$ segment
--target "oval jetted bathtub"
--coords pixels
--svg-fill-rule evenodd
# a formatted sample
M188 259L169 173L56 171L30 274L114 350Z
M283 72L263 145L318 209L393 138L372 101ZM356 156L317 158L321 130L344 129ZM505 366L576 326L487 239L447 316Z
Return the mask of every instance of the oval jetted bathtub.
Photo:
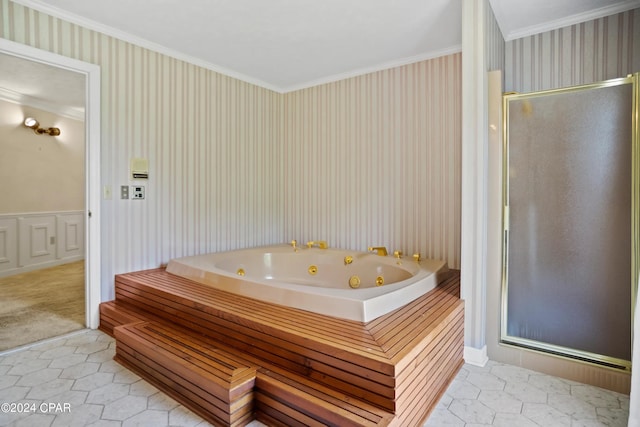
M363 322L368 322L403 306L436 287L438 282L438 274L447 270L446 264L442 261L428 259L417 262L410 258L398 259L392 256L379 256L373 253L337 249L295 248L289 245L275 245L173 259L168 263L167 272L228 292L272 303L335 317Z

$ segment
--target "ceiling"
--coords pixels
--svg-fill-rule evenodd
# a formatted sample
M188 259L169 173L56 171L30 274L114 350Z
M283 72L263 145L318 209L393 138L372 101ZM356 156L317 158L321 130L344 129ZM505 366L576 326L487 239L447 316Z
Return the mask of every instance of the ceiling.
M285 92L461 51L461 0L144 0L13 0L18 3L48 14L153 50L280 92ZM640 0L489 0L506 41L640 7ZM0 86L8 84L4 78Z
M84 120L85 92L85 75L41 63L6 54L0 54L0 99L24 105L28 105L40 109L78 120Z

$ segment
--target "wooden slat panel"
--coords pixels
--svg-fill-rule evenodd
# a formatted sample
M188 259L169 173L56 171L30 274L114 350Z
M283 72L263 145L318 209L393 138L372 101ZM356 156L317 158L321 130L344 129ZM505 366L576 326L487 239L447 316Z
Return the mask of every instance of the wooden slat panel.
M415 374L425 363L429 363L438 360L438 355L442 353L449 345L456 346L462 355L463 347L463 332L464 313L461 311L453 313L456 314L446 320L449 322L447 327L441 328L438 334L433 336L431 342L427 343L422 352L409 362L403 364L407 367L400 372L396 378L398 382L397 390L400 392L404 389L399 384L406 384L406 380L410 377L415 378Z
M224 342L234 342L240 349L250 352L254 351L260 353L264 358L272 354L274 358L272 362L287 366L289 361L301 366L305 366L306 358L302 355L291 350L291 346L267 332L256 331L235 322L232 317L230 320L207 313L177 302L163 300L143 291L132 293L123 291L118 292L118 296L150 312L159 317L170 316L175 322L214 337ZM264 350L272 348L278 349L278 355Z
M99 329L113 337L113 328L117 326L142 320L144 320L144 317L136 312L134 308L121 302L113 301L100 303L100 324Z
M394 355L398 352L394 348L402 348L404 343L411 340L418 328L417 324L436 324L439 322L432 320L446 311L451 306L460 301L442 292L431 292L427 297L419 299L409 307L407 311L401 313L392 321L385 323L384 327L372 334L388 355ZM427 316L431 318L424 318Z
M146 380L151 382L155 381L167 387L179 396L180 401L189 401L198 404L200 408L204 408L208 412L215 415L221 419L227 419L231 411L229 411L229 404L218 398L213 394L207 393L206 389L183 378L180 374L175 372L174 367L170 365L166 367L164 359L157 359L148 357L148 355L138 351L135 342L132 347L126 340L122 340L118 343L116 355L116 360L128 366L135 366L138 374Z
M438 300L447 295L444 289L439 289L440 287L435 289L441 292L431 295L431 293L426 295L430 295L427 301L434 305L438 304ZM426 322L421 313L412 313L412 317L405 321L406 324L415 326L419 323ZM291 318L296 319L295 324L300 324L304 321L300 320L297 320L297 315L300 310L289 309L282 307L277 308L281 310L284 309L287 313L286 317L291 320ZM376 353L375 349L370 348L368 342L367 344L363 344L363 346L367 346L367 357L369 358ZM407 334L399 335L392 330L390 335L396 338L400 336L407 337L410 337L406 339L412 339L412 336ZM240 301L245 300L248 298L233 296L233 301ZM338 347L331 350L332 355L335 355L339 357L336 353L341 349ZM229 294L225 292L214 290L210 290L216 292L216 295L221 294L219 295L225 294L228 296ZM388 357L393 352L385 351L385 357L389 358ZM404 329L402 327L398 327L394 330L398 331L402 331ZM336 345L344 345L344 342L336 341ZM353 359L353 354L346 354L351 359ZM194 285L199 286L195 282L191 282L192 287ZM423 297L419 301L424 304ZM170 279L176 276L169 275ZM331 339L335 338L332 334L330 337ZM340 319L335 319L338 324ZM283 327L283 325L276 325L280 327ZM292 315L291 312L293 312L296 316ZM225 307L229 306L225 303ZM416 320L420 320L420 322L416 322ZM422 329L417 327L414 329ZM314 334L318 332L314 330ZM376 339L380 339L380 338L376 336ZM396 326L395 324L390 326ZM362 347L358 350L360 350L364 347ZM354 322L349 322L352 324ZM257 310L253 310L253 312Z
M171 316L174 321L186 316L187 311L192 319L199 319L200 323L211 321L211 324L199 330L224 342L235 342L238 347L255 355L256 350L261 351L261 356L272 362L304 374L312 375L320 381L332 384L339 382L345 386L347 391L357 396L367 397L389 409L393 409L393 404L388 403L388 398L376 398L374 394L378 388L375 384L366 379L367 376L375 376L376 361L359 360L350 353L342 353L338 351L327 350L327 354L315 351L316 341L308 341L304 343L306 347L295 346L287 341L288 336L281 331L256 331L252 329L248 331L237 322L221 319L191 308L178 306L172 302L166 302L172 306ZM370 383L363 387L358 387L352 382L332 377L332 373L337 370L325 370L314 375L313 368L324 365L323 363L315 364L314 360L331 362L338 367L337 371L345 373L341 377L359 374L363 375L363 381ZM292 368L291 364L280 360L287 351L290 355L287 360L298 364L298 369ZM149 300L156 297L147 298L134 297L132 301L137 301L137 305L142 305L144 300ZM388 390L382 394L393 395L393 385ZM343 361L342 357L355 360ZM142 293L147 297L148 293ZM275 335L284 337L279 338Z
M455 271L445 275L438 287L409 304L366 324L339 319L267 303L217 290L186 279L171 275L160 269L116 276L116 298L160 325L165 319L177 323L179 332L188 334L187 350L172 350L175 357L183 355L194 357L189 351L203 351L211 346L227 352L245 363L271 370L279 380L268 380L267 384L288 398L257 389L255 396L260 402L259 416L282 425L303 418L304 411L313 407L312 415L317 417L331 406L327 399L313 394L310 390L319 387L346 395L354 402L360 400L395 413L392 424L397 425L398 420L411 423L424 418L432 409L462 362L464 304L459 298L459 273ZM301 394L301 388L308 387L300 404L304 405L302 412L290 407L289 399L297 399L294 390ZM105 322L116 323L115 319L105 313ZM299 386L300 377L309 382L306 386Z
M388 413L386 414L379 410L375 411L375 407L370 407L371 413L361 407L355 406L350 403L351 399L345 395L338 397L330 390L312 386L308 383L304 384L289 377L262 370L257 373L256 386L261 392L270 396L289 407L324 424L339 426L382 426L388 424L393 415ZM353 403L358 402L353 399Z
M457 307L462 312L462 302L458 301L457 303L434 310L432 314L424 316L424 322L417 323L421 328L416 328L412 330L412 334L402 336L394 345L390 352L390 356L395 363L396 373L402 371L408 361L413 359L422 350L421 346L415 344L419 342L423 343L432 340L446 325L447 319L455 312Z
M407 426L422 426L436 406L438 402L457 373L464 363L462 359L458 363L452 364L444 371L435 372L439 379L434 384L433 388L426 389L423 399L416 398L416 402L413 406L409 406L410 409L400 413L395 417L390 426L404 427Z
M376 341L372 339L366 329L362 329L362 323L318 314L302 310L294 309L260 301L255 299L241 297L241 299L236 295L218 290L215 299L223 305L231 303L242 309L246 316L247 311L255 314L255 318L288 325L294 330L299 330L306 334L317 334L325 338L330 337L336 337L346 343L351 341L357 345L370 344L376 345ZM205 296L211 296L212 288L192 281L193 289L189 292L196 291ZM169 278L173 276L167 273Z
M383 316L371 322L367 326L372 335L376 341L388 349L391 345L388 340L393 340L399 331L401 332L408 327L410 331L412 323L421 318L423 313L428 313L432 310L438 309L444 304L456 301L460 299L449 294L447 283L440 285L430 292L422 297L417 299L405 306L385 316Z
M358 417L374 422L378 425L381 420L388 418L390 414L366 402L354 399L347 395L334 389L326 387L318 383L314 382L312 378L306 378L298 376L294 376L287 373L282 373L261 369L256 376L260 377L263 375L269 376L273 378L277 381L303 393L308 394L324 401L333 406L342 408Z
M188 315L193 319L199 317L226 331L231 331L235 334L247 335L247 340L262 340L271 344L278 348L290 351L301 355L306 358L313 358L335 366L346 371L349 371L367 363L373 367L377 366L384 374L393 373L393 368L386 357L382 357L379 352L362 346L358 349L348 349L329 338L321 339L314 336L303 336L297 333L292 333L287 326L275 324L268 324L262 321L257 323L245 316L233 316L217 303L212 303L200 299L196 302L183 297L174 297L170 294L157 288L134 282L128 286L126 296L122 285L118 282L121 288L117 296L129 300L137 305L146 303L164 311L177 318L183 318ZM313 348L307 346L310 340L314 343Z
M185 387L178 381L176 381L169 376L165 375L166 372L170 372L154 362L138 354L133 350L125 345L121 345L118 349L115 360L136 373L183 405L209 421L217 425L235 425L233 424L245 425L240 421L245 419L247 424L251 419L249 410L252 405L248 401L244 411L238 411L239 420L231 419L230 415L213 404L214 400L210 398L206 399L198 394L193 392L191 388Z
M286 427L322 427L326 425L319 422L293 409L281 402L263 393L256 393L256 419L270 426L275 425L282 425Z
M145 282L168 290L172 290L182 296L199 295L205 301L214 297L212 301L226 307L229 303L233 303L228 307L229 313L233 313L235 308L240 308L240 313L259 322L264 320L265 322L274 321L290 326L294 331L299 330L306 334L313 334L325 330L329 332L328 334L336 337L345 336L347 341L353 339L357 343L364 342L375 343L369 336L368 332L362 329L360 322L352 321L324 316L302 310L298 310L263 302L255 299L243 297L216 289L166 273L156 272L138 275ZM180 293L184 290L188 290L188 294Z
M401 384L398 391L397 406L396 408L398 413L402 413L407 410L411 409L414 405L413 400L428 397L429 392L434 391L439 389L438 376L441 372L446 372L450 367L455 366L463 361L461 352L456 348L459 344L462 334L456 334L451 342L442 342L442 351L438 351L431 360L427 359L419 368L414 371L412 376L407 378L407 385Z
M368 350L365 356L370 357L377 355L381 356L381 362L386 359L384 352L380 350L366 329L359 323L330 317L331 322L327 322L327 316L321 316L317 314L267 303L249 298L239 296L215 289L190 281L183 287L184 279L165 273L158 272L152 275L148 273L138 278L130 275L125 276L129 280L126 284L134 287L142 283L148 285L161 292L170 292L181 300L190 300L197 294L197 301L201 304L199 308L210 314L219 315L221 311L229 315L237 315L248 321L257 328L266 329L286 327L291 336L291 340L295 342L298 337L304 340L312 337L320 344L331 345L333 352L343 350L353 353L359 353L363 347L367 345ZM321 322L332 325L331 330L325 333L314 325L322 318ZM341 337L346 331L350 331L348 340ZM275 312L279 313L278 317L271 316ZM195 288L185 292L186 287ZM154 290L145 290L150 292ZM120 279L119 275L116 280Z
M404 342L403 348L393 355L393 359L396 363L395 364L397 376L405 369L408 364L424 351L424 348L434 342L439 333L455 320L456 316L463 316L463 310L464 306L462 301L458 301L455 305L451 307L446 311L442 312L440 316L434 319L434 322L424 327L424 331L420 331L416 332L414 341Z
M248 364L258 366L281 375L296 378L304 377L326 385L331 388L335 389L383 408L393 411L394 405L390 400L374 393L369 393L340 380L338 378L325 376L321 378L318 378L321 374L310 372L299 374L271 363L267 360L258 358L248 353L242 352L241 356L236 353L235 357L240 357ZM214 340L212 344L227 352L232 353L237 350L225 343ZM208 342L212 338L204 337L199 338L204 342Z
M195 352L193 344L188 335L181 336L178 332L157 325L155 331L153 325L147 322L139 322L134 324L117 327L115 331L117 342L117 354L119 358L136 367L145 379L157 381L170 388L180 397L180 401L194 402L199 408L212 414L215 418L233 422L251 412L253 383L255 378L255 368L235 360L224 352ZM170 334L175 341L166 339Z
M292 427L322 427L326 425L321 423L306 415L302 414L273 398L261 392L256 392L256 419L271 427L275 426Z
M120 333L118 340L123 341L125 337L139 345L135 348L146 347L151 352L157 352L173 362L172 369L181 371L181 376L195 384L201 383L210 392L227 402L233 401L235 395L241 395L252 388L256 369L234 359L226 353L210 348L205 348L192 340L189 336L161 326L145 322L115 329Z
M376 388L372 389L363 388L344 380L338 373L334 376L325 375L314 371L309 373L308 377L313 379L318 382L349 394L355 397L379 406L391 412L395 412L394 386L384 387L380 385Z
M463 363L463 349L464 332L462 327L464 318L461 312L451 327L443 330L437 345L428 353L416 359L416 369L409 369L410 371L398 387L397 411L399 419L407 421L399 425L421 425L413 424L416 420L425 418L427 413L431 411L455 374Z
M229 321L225 324L221 324L222 321L215 317L214 322L217 326L222 326L222 328L217 328L226 331L231 331L233 335L242 334L245 330L237 325L241 322L236 321L238 320ZM329 357L333 362L342 360L341 356L352 359L354 358L353 354L347 353L346 355L342 355L334 350L329 352L331 353ZM307 352L306 357L297 363L304 363L307 367L312 364L314 359L313 355L307 355L311 350L306 349L303 351ZM248 336L244 341L250 342L253 341L258 341L264 334L262 330L259 333ZM170 311L172 315L177 315L184 312L187 309L183 307L172 307ZM422 323L434 320L430 318L425 319L421 314L418 320L422 321L413 323L418 324L423 331L427 329L422 326ZM286 345L281 342L272 342L269 344L273 344L278 350L278 352L282 352ZM354 369L354 364L350 362L350 367L340 366L340 369L346 372L352 372ZM355 365L355 370L359 369L359 367L363 365L370 369L372 368L370 359L368 362ZM188 285L202 288L202 286L193 282L188 281ZM160 303L160 301L164 304L173 304L171 301L157 300L156 303ZM202 313L198 310L195 310L193 314L196 318ZM134 282L132 287L144 287L144 286ZM274 332L269 331L269 338L273 339ZM167 280L166 274L162 278L163 282ZM434 299L432 295L426 300L430 301ZM145 290L144 295L149 297L149 294ZM220 291L215 291L221 294L228 294ZM328 374L325 372L321 372L321 376ZM296 350L300 351L300 349L292 348L292 351ZM323 355L315 355L316 357L323 357ZM259 348L264 348L264 346L260 344ZM175 276L168 275L170 279ZM142 274L146 277L150 274ZM159 298L157 295L152 298ZM229 335L227 339L232 339ZM415 349L415 351L420 351L420 349ZM156 290L152 290L152 292L156 292ZM207 289L205 290L209 291L211 290ZM203 304L200 301L199 304ZM284 310L288 310L285 307ZM257 346L252 348L258 348ZM340 379L335 381L341 381ZM366 389L368 394L368 389Z

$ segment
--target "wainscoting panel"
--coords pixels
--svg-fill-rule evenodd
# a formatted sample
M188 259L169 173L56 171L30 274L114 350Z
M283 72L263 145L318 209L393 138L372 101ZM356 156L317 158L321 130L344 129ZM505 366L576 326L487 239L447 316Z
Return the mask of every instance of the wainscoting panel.
M56 259L62 259L72 257L78 257L82 258L84 255L84 214L81 213L77 214L62 214L56 215L57 240L56 253Z
M19 238L18 243L19 267L48 263L55 260L55 215L42 215L38 216L18 217L18 233Z
M80 211L58 212L15 214L6 214L0 215L0 278L15 274L53 266L84 259L85 254L84 231L84 213Z
M15 269L18 265L17 236L17 218L0 218L0 276L3 271Z

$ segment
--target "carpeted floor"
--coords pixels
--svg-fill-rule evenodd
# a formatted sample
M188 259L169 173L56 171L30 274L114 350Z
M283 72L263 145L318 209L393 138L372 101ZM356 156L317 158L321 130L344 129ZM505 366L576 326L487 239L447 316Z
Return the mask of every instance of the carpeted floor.
M85 309L84 260L71 263L3 278L0 278L0 351L68 333L85 327Z

